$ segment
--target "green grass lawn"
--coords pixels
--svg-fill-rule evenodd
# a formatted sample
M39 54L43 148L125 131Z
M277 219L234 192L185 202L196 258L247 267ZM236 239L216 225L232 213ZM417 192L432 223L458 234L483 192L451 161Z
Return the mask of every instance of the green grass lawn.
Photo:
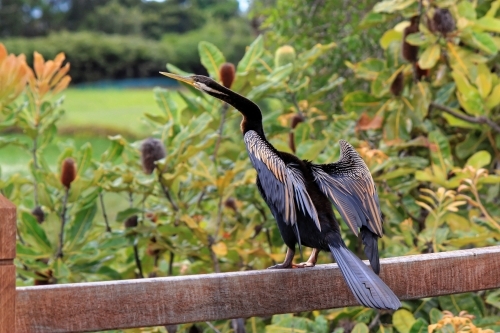
M117 133L124 132L132 133L138 135L143 135L147 134L147 127L141 120L145 112L149 113L156 114L161 112L155 101L154 96L153 89L79 89L71 88L64 92L65 98L63 107L65 114L59 125L62 130L69 128L73 129L75 133L78 133L78 127L87 128L85 129L97 127L107 129Z
M98 158L109 146L109 141L105 135L131 134L138 139L149 136L148 126L141 120L145 113L157 114L161 112L155 101L153 89L85 89L69 88L64 93L65 99L62 107L65 111L63 118L58 122L59 134L44 152L44 157L51 167L56 168L57 158L61 152L59 143L69 140L73 140L77 149L86 142L92 143L94 157ZM0 168L2 172L2 178L16 172L28 173L28 163L31 157L27 152L15 145L0 148ZM24 136L20 134L6 134L10 136L14 136L24 140Z

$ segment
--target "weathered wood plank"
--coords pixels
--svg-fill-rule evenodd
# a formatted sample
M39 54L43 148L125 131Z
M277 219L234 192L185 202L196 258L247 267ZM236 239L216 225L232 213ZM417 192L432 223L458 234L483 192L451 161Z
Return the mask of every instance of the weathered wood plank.
M15 332L15 311L16 309L15 304L16 296L15 281L16 271L13 262L16 251L16 207L9 201L0 194L0 333L8 333Z
M149 279L17 288L17 332L76 332L161 325L287 313L356 305L355 300L347 288L336 263L308 269L280 270L268 270ZM402 300L496 288L500 287L500 276L497 269L500 265L500 246L486 248L394 258L382 260L382 278Z
M0 261L5 260L9 261L15 258L16 240L16 208L14 204L13 204L0 194Z

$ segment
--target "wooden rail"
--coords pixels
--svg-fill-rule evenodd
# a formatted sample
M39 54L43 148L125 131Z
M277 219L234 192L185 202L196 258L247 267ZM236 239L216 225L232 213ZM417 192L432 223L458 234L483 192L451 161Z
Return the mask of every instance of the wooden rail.
M8 333L15 332L15 321L16 323L15 311L16 289L15 290L16 270L13 262L16 252L16 209L14 205L0 195L0 333Z
M356 305L356 301L348 289L336 264L328 264L306 269L282 270L267 270L161 278L29 287L17 288L16 303L16 332L81 332L174 324L298 312ZM392 258L381 260L381 277L394 291L403 300L489 289L500 287L500 246L485 248ZM12 291L14 272L10 270L6 276L10 279L7 287L0 289L2 304L0 333L15 331L11 329L3 329L5 323L12 326L14 316ZM0 217L0 228L6 222L3 213ZM9 242L13 247L11 231L9 231ZM9 256L9 266L13 262ZM3 309L5 304L11 308Z

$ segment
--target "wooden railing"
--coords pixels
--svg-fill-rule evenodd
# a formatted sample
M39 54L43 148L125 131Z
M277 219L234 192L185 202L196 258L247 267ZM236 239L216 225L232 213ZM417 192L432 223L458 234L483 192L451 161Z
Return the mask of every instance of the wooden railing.
M320 265L314 268L289 270L267 270L161 278L15 288L15 269L13 265L15 254L15 207L0 196L0 333L15 332L81 332L174 324L297 312L357 305L356 301L347 287L336 264ZM485 248L392 258L381 260L381 277L394 291L403 300L489 289L500 287L500 246Z

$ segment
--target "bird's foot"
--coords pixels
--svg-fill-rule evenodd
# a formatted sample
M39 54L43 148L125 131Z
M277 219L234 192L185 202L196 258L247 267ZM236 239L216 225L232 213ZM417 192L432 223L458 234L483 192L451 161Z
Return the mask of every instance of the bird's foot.
M303 267L301 268L310 268L315 266L315 263L307 261L308 262L304 262L297 264L297 266L299 265Z
M277 264L269 267L266 269L285 269L298 268L313 267L305 265L308 263L292 264L294 263L288 264L282 263L284 264Z

